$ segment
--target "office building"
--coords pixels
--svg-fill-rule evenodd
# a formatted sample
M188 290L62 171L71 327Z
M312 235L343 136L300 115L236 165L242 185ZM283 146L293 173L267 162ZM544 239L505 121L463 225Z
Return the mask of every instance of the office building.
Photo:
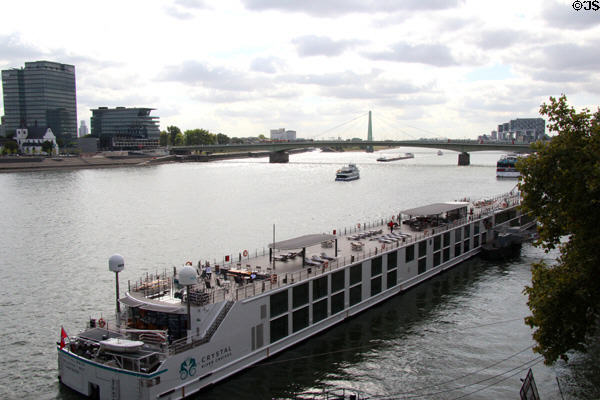
M17 128L50 128L58 138L70 139L76 137L77 129L75 66L47 61L36 61L34 62L26 62L24 68L3 70L2 75L4 110L4 128L7 133L15 133Z
M498 140L514 140L527 143L534 142L538 140L543 140L545 137L545 120L542 118L518 118L509 122L498 125L497 134Z
M287 132L284 127L279 129L274 129L270 130L270 136L271 140L296 140L296 131L288 130Z
M97 109L92 109L91 126L91 135L99 139L99 145L101 149L124 150L134 150L152 148L157 148L159 144L160 133L158 121L160 117L150 116L152 108L135 108L117 107L113 109L106 107L100 107Z

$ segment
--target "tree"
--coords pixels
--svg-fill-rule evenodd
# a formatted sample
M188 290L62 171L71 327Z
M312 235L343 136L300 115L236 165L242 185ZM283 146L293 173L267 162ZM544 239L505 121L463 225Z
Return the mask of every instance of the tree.
M42 151L49 155L53 153L52 152L54 148L54 143L50 141L44 141L42 144L41 149L42 147Z
M4 152L7 154L17 153L18 151L18 146L17 142L13 140L8 140L10 141L5 142L4 147Z
M541 105L540 113L549 119L548 129L558 134L549 141L535 143L533 147L536 153L521 160L517 165L523 177L519 185L523 195L522 209L537 218L540 238L537 243L547 251L557 248L561 251L556 264L534 263L532 267L532 284L524 289L532 315L525 318L525 322L534 330L533 337L537 343L533 350L543 355L546 364L552 364L559 358L568 361L567 351L586 351L586 343L597 330L600 313L600 251L600 236L597 231L600 224L600 109L593 114L587 109L577 112L567 104L567 99L563 94L558 100L550 96L550 103Z
M160 134L159 141L159 145L162 146L166 146L168 145L169 135L167 131L161 131Z
M216 140L218 144L229 144L230 142L230 138L226 135L222 133L218 133L216 136Z
M195 129L191 130L186 130L184 134L184 141L185 145L189 145L214 144L216 143L216 135L212 134L208 131L204 129Z
M176 126L168 126L167 128L167 132L169 136L169 143L172 145L176 145L177 140L177 136L181 134L181 130Z

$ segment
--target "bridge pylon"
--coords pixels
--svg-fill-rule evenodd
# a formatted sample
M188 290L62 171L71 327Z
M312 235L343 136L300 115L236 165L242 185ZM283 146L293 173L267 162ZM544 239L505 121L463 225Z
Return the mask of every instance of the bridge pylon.
M372 130L372 116L371 111L369 111L368 122L368 136L367 140L370 141L374 140L373 139ZM366 151L367 153L371 153L374 151L373 146L369 145L366 147Z

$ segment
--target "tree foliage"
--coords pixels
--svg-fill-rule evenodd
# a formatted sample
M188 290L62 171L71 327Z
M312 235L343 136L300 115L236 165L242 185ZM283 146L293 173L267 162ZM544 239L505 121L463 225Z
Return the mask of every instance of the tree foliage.
M208 131L204 129L195 129L191 130L186 130L184 133L184 145L201 145L205 144L209 145L212 144L216 144L217 140L216 135L212 134Z
M178 138L181 134L181 130L176 126L168 126L167 129L168 137L169 141L168 139L169 144L173 145L177 145Z
M534 263L532 267L532 284L525 288L531 315L525 318L525 322L534 329L533 336L537 344L533 349L544 356L546 364L553 364L559 357L568 361L567 353L571 350L586 351L586 342L595 333L598 326L600 307L600 236L598 232L600 225L600 109L593 113L586 109L579 112L568 106L565 95L558 99L551 97L549 103L541 106L540 113L549 119L548 129L558 134L549 141L533 144L535 153L519 162L518 166L523 178L520 185L523 196L523 211L532 213L537 219L540 238L537 243L547 251L558 247L560 254L555 264Z

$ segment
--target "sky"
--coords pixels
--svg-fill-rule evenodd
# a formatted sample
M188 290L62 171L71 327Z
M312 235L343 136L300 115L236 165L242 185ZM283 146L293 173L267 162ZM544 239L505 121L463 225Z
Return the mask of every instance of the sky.
M372 111L374 139L475 138L512 119L539 117L540 104L565 93L571 106L596 110L600 102L600 11L596 2L581 2L583 9L575 11L573 1L503 0L216 0L41 1L23 0L3 4L0 28L0 69L21 68L26 61L48 60L75 65L79 120L85 120L89 128L90 110L101 106L152 107L162 129L174 124L183 130L200 128L234 137L269 135L270 129L283 128L296 131L298 137L318 139L366 137L368 111Z

